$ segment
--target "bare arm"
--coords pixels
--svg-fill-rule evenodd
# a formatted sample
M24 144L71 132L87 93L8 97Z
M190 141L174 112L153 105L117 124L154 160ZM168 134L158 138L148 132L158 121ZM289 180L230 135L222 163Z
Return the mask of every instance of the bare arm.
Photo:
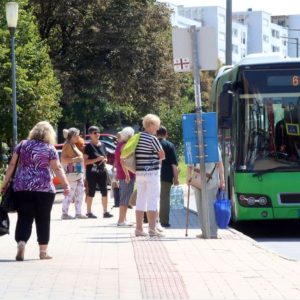
M64 190L64 195L68 195L70 191L70 188L69 183L67 179L64 171L59 161L60 160L55 159L54 160L50 160L50 166L53 171L58 178L59 178Z
M106 162L107 160L108 159L104 156L99 156L94 159L89 159L89 156L86 154L84 154L84 164L87 165L91 165L98 162Z
M81 162L83 160L82 156L78 156L73 158L68 157L64 152L62 152L61 157L61 162L65 164L74 163Z
M188 165L187 168L186 176L186 180L187 184L190 184L190 181L191 179L193 166L192 165Z
M4 193L8 186L8 184L10 181L14 171L17 165L18 156L20 156L16 153L14 153L9 164L8 168L7 168L6 172L1 188L1 193Z
M178 180L179 171L178 166L174 164L172 164L173 176L173 181L174 185L179 185L179 178Z
M165 154L164 150L160 150L158 153L158 155L160 160L164 160L165 158Z
M226 188L225 187L224 169L224 166L222 162L218 162L217 164L218 168L220 181L220 186L218 186L222 189Z

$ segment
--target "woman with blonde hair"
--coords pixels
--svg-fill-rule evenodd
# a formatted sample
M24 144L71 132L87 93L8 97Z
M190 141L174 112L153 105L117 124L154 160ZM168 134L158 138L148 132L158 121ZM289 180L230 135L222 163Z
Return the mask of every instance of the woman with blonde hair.
M160 199L160 169L161 165L159 161L165 159L165 154L160 143L155 135L160 126L160 120L158 116L151 114L147 114L143 119L143 124L144 130L141 134L135 153L136 155L136 185L137 189L136 212L136 225L135 236L148 236L143 230L143 222L144 212L147 211L147 216L149 224L149 235L159 237L163 235L156 230L156 221L158 208L158 204Z
M76 145L78 143L80 136L79 137L80 131L76 128L72 128L68 129L64 129L63 134L66 141L62 148L61 159L62 164L71 188L69 195L65 196L62 205L62 219L75 219L68 214L69 207L71 202L75 202L75 218L84 219L88 218L86 216L82 215L81 210L82 203L84 196L84 173L83 154Z
M135 175L123 167L122 162L120 158L122 150L127 142L134 134L134 129L131 127L126 127L118 133L120 137L119 142L115 150L115 158L116 178L119 182L119 217L117 225L120 226L132 226L126 222L126 215L130 197L133 191L134 185Z
M24 261L25 246L31 235L33 221L35 221L40 254L39 255L40 259L51 259L47 252L48 243L50 238L50 227L51 211L55 196L56 191L52 179L52 172L59 177L64 189L64 194L68 195L70 191L70 187L62 167L59 161L58 154L54 146L56 142L56 135L52 126L47 121L43 121L36 124L30 132L27 140L20 142L15 149L4 179L1 189L2 194L6 190L16 167L16 170L13 185L18 216L15 234L15 239L18 244L17 249L16 261Z

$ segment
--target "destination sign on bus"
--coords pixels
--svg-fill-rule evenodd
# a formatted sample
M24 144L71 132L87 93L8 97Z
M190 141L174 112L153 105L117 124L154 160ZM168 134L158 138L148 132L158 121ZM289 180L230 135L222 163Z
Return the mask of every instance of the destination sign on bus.
M300 70L290 69L279 72L275 69L270 70L262 69L257 70L257 69L246 69L240 71L239 86L243 86L245 91L249 94L254 93L259 93L296 92L300 91L299 89L300 85Z
M293 76L292 77L292 85L295 86L299 86L299 76L295 75Z

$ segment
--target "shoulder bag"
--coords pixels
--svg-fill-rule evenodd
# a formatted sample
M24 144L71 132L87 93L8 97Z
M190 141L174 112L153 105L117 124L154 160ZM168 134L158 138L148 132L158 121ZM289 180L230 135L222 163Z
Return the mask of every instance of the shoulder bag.
M133 135L126 143L124 147L121 152L120 159L124 168L133 173L137 172L136 171L136 160L135 151L139 141L141 133L136 133L138 134Z
M200 169L194 167L193 169L193 173L189 182L190 185L200 190L201 190L201 178ZM207 181L208 184L210 180L211 180L214 173L216 169L217 165L216 163L213 169L210 173L206 173Z
M13 182L15 175L19 162L21 153L22 145L23 144L21 144L15 168L14 169L13 173L10 179L10 181L7 188L2 196L1 205L0 204L2 211L3 211L7 213L14 212L16 211L16 205L14 197Z
M76 163L72 163L64 164L66 166L65 169L66 176L69 182L74 182L83 178L83 172L82 163L80 162ZM75 155L79 155L78 154L75 150L73 145L70 142L69 144L70 146Z

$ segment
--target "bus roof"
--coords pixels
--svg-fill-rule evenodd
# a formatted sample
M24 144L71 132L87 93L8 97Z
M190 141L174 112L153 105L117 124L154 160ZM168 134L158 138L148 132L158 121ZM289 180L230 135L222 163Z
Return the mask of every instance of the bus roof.
M256 65L277 63L292 62L296 62L300 63L300 58L299 58L284 56L280 53L253 53L255 54L250 54L240 60L237 64L233 65L226 65L221 67L218 71L216 78L217 79L225 73L229 72L230 71L235 68L238 68L239 66L252 65Z
M242 66L243 65L248 65L267 64L272 63L291 62L300 62L299 58L284 56L280 53L254 53L242 58L238 65Z

